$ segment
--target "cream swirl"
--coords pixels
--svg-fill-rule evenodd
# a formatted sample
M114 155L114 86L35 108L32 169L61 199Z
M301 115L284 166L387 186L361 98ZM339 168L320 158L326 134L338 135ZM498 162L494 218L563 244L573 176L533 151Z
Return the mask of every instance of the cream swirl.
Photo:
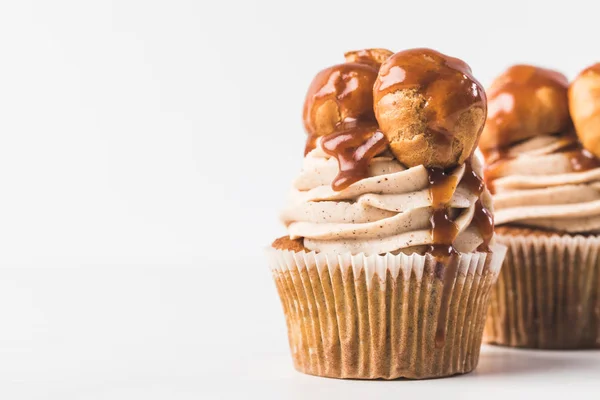
M430 220L433 212L428 170L422 165L406 169L393 156L384 154L372 159L369 165L369 176L340 191L333 190L331 185L339 171L336 159L329 156L318 146L305 157L301 175L295 180L287 206L281 216L291 239L304 238L304 245L308 250L342 253L346 252L371 254L423 252L426 246L433 243L431 224ZM458 184L452 188L453 194L449 205L449 214L460 231L453 244L458 252L473 252L484 241L473 221L478 197L463 179L467 167L464 163L451 172ZM485 188L480 198L487 208L491 208L491 197ZM472 167L481 176L481 165L477 160Z
M600 168L600 164L593 156L582 149L573 136L565 135L545 135L535 137L510 147L500 159L486 168L486 177L495 189L494 200L496 225L510 223L571 233L600 233Z

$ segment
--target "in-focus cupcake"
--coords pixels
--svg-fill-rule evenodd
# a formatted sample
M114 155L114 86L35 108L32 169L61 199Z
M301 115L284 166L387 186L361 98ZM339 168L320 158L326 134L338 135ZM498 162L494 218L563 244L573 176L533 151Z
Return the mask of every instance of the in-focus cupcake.
M527 65L518 65L510 68L495 80L488 91L488 118L480 142L486 161L485 179L493 192L497 241L508 246L507 255L497 284L494 288L484 338L486 342L517 347L563 349L600 347L600 236L600 163L593 153L600 154L599 144L593 140L600 136L599 112L600 97L590 84L588 71L577 78L569 88L567 79L559 72ZM594 75L592 80L597 87L600 83L600 75ZM583 148L582 143L592 143L596 148ZM588 124L588 118L596 118L596 124Z
M497 277L506 248L494 244L491 198L482 181L480 164L473 156L486 116L486 95L465 62L428 49L413 49L394 54L386 50L372 49L346 53L346 62L321 71L312 82L305 101L304 122L308 135L303 168L293 187L288 204L281 216L289 235L276 240L267 253L284 310L294 365L299 371L320 376L369 379L430 378L469 372L477 365L490 289Z

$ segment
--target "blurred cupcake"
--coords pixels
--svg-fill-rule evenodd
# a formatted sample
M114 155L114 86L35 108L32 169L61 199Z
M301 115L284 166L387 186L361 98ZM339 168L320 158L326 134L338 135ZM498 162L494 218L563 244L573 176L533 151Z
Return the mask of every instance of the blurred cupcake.
M600 115L589 110L600 104L600 96L590 93L591 86L583 81L588 76L586 72L574 81L569 90L567 79L558 72L527 65L518 65L510 68L493 82L488 92L488 119L479 145L486 159L485 178L494 195L497 241L508 246L508 252L498 282L493 291L484 337L485 342L518 347L560 349L600 347L600 258L600 163L593 153L600 154L595 148L584 148L581 143L595 143L589 136L599 135L600 124L588 124L587 119ZM594 75L595 84L600 81L600 76Z
M267 252L285 314L294 366L301 372L328 377L369 379L430 378L469 372L477 365L490 288L497 278L505 248L494 244L491 198L481 179L481 166L472 155L485 122L486 96L465 62L427 49L414 49L395 54L378 49L347 53L346 63L322 70L313 80L305 102L304 121L308 136L303 169L295 183L282 218L289 235L276 240Z

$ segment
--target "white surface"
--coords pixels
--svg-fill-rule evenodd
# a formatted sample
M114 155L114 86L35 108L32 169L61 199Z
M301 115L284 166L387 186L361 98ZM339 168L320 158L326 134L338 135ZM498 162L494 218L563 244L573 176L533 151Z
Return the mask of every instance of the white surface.
M293 370L286 342L284 324L273 284L264 276L258 279L260 287L248 291L237 285L239 300L226 302L224 290L212 291L208 288L218 282L206 282L204 271L196 266L144 267L112 266L89 266L85 268L5 268L0 271L0 312L3 318L0 333L0 399L141 399L145 400L164 399L342 399L351 400L412 398L427 399L443 391L444 399L527 399L544 394L554 398L579 395L586 399L596 398L600 368L600 352L544 352L485 348L476 372L465 376L425 381L345 381L305 376ZM246 282L254 271L241 274L240 279Z
M308 84L318 70L341 60L343 51L375 45L396 50L426 45L466 60L484 85L509 64L527 62L559 68L570 77L600 57L596 44L598 1L395 1L383 2L263 1L142 0L66 1L0 0L0 390L0 399L117 399L322 398L402 398L443 393L451 397L495 398L581 394L599 389L600 354L593 352L571 353L485 352L478 373L466 377L424 382L343 382L303 376L291 370L282 312L260 249L283 232L276 218L291 181L300 168L304 137L300 121L301 107Z

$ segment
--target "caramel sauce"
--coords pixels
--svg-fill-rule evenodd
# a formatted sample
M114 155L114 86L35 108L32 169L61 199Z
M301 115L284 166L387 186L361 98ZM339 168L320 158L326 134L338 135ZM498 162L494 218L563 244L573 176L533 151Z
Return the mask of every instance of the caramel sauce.
M317 74L309 89L304 106L304 124L308 134L305 150L305 155L315 148L319 137L323 137L321 144L326 153L338 160L339 172L332 184L333 190L340 191L369 175L369 165L372 158L381 153L387 148L388 143L383 133L378 130L373 108L373 85L376 79L379 67L379 59L385 59L387 50L377 48L347 53L346 57L355 61L330 67Z
M434 210L431 219L431 224L433 243L430 250L436 257L444 258L456 252L452 245L459 232L456 225L451 219L448 213L449 209L449 203L455 191L457 185L456 178L451 175L447 175L442 169L429 168L430 191L432 199L432 206ZM494 234L494 222L492 213L484 206L480 198L475 205L473 220L483 239L483 243L479 246L478 251L489 251L489 244ZM484 180L474 172L470 161L466 163L466 168L461 182L479 198L485 188Z
M456 276L458 265L458 253L452 244L460 231L449 214L449 203L457 186L457 180L455 176L448 174L441 168L428 168L429 181L433 212L430 220L431 224L432 243L429 247L428 252L433 255L436 261L436 274L441 276L443 284L440 309L438 316L435 339L436 347L440 348L444 346L445 341L447 317L452 289L452 284Z
M489 209L483 205L481 199L478 199L475 204L474 216L472 221L475 225L479 231L482 237L483 241L477 250L483 252L490 252L489 244L494 234L494 219L493 215Z
M541 89L552 91L556 100L562 102L556 116L560 125L556 131L557 132L567 129L571 122L568 112L567 101L568 80L564 75L556 71L528 65L514 65L503 74L497 78L487 92L488 100L488 114L486 124L486 133L480 144L482 148L488 149L510 145L516 140L527 138L546 132L540 132L540 126L536 123L528 123L531 119L531 105L539 103L538 97Z
M462 183L472 192L478 196L480 196L484 189L485 185L483 179L473 170L472 166L472 162L470 159L465 166L465 171L462 179Z
M431 224L431 231L433 244L429 247L429 252L439 259L445 259L456 253L453 243L458 233L458 228L449 215L449 203L453 195L457 185L457 181L455 176L448 174L441 168L428 168L428 171L433 212L430 220Z
M337 130L337 126L349 120L364 121L375 121L372 89L379 70L371 65L360 63L345 63L328 68L318 73L309 87L304 105L303 118L305 128L309 135L320 136L332 133Z
M489 244L494 234L494 220L493 215L489 209L485 207L480 197L486 186L483 179L472 169L472 160L466 164L465 172L462 181L470 191L477 195L478 199L476 202L472 222L476 227L482 237L483 241L477 250L484 252L490 252Z
M451 141L456 132L454 132L458 118L467 110L474 107L481 108L486 114L486 96L483 87L472 75L470 67L461 60L447 56L431 49L411 49L393 55L382 66L374 88L374 101L377 102L387 94L406 89L416 89L426 100L423 106L424 116L427 126L428 133L445 142Z
M443 288L440 312L438 316L436 335L435 339L437 347L443 347L445 339L447 314L452 290L453 283L456 277L458 265L458 254L453 244L459 233L458 227L449 214L449 205L458 183L456 177L438 168L430 168L428 169L433 212L431 218L431 228L433 243L428 250L436 259L436 268L442 276ZM489 244L494 234L494 221L492 213L484 205L480 198L476 201L472 223L476 226L483 240L477 251L490 252ZM461 182L473 193L479 198L483 192L485 188L484 180L474 172L470 159L466 164L466 168Z
M586 171L600 167L600 161L590 152L583 148L573 151L565 152L568 157L573 171L578 172Z
M565 154L569 159L570 164L573 172L582 172L586 171L600 167L600 160L593 155L592 153L585 149L580 142L575 142L564 148L560 151Z
M372 158L381 153L387 148L388 143L383 133L379 131L376 125L369 125L357 126L328 135L323 138L322 145L323 150L328 154L337 159L339 167L339 172L332 184L332 188L337 191L342 190L369 175L369 165Z

